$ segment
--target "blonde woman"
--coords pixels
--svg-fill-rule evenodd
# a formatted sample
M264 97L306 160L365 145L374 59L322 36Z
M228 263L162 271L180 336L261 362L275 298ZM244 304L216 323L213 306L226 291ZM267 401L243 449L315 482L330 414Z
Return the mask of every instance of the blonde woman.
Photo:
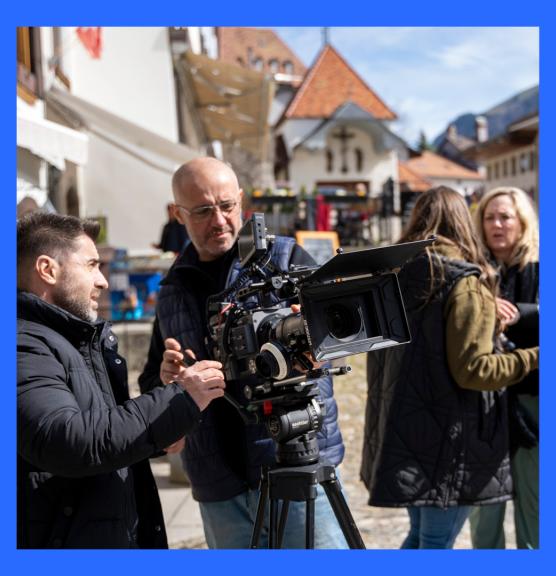
M530 199L523 190L512 187L499 187L488 192L481 200L475 214L477 230L487 251L487 255L498 268L500 277L500 293L497 299L499 320L506 326L507 348L539 345L538 327L539 247L538 219ZM509 389L511 462L511 468L515 491L514 504L514 514L517 548L538 548L538 416L539 412L538 395L538 370L534 370L521 382ZM474 510L470 518L473 544L475 548L505 548L504 522L505 504L497 506Z

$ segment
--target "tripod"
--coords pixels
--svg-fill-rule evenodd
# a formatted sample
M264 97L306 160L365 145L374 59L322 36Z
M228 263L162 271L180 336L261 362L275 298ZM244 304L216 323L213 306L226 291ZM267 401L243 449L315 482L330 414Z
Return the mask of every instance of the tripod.
M263 467L257 511L250 547L257 548L264 520L266 504L270 499L269 524L269 548L281 548L290 501L302 501L306 502L305 548L310 549L314 548L315 510L315 500L317 496L317 485L320 484L323 488L350 549L366 549L343 495L333 465L318 460L318 446L316 438L308 438L314 455L316 446L317 460L309 463L289 466L280 464L280 457L283 453L283 445L278 444L277 459L277 466L273 468ZM279 501L283 501L279 515L278 513Z

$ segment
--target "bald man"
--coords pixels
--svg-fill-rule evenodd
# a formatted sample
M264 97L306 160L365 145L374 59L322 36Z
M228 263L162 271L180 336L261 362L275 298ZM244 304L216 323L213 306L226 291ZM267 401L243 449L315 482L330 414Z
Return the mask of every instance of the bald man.
M205 344L208 333L205 316L206 303L209 296L221 292L236 279L240 271L236 240L241 226L241 200L243 194L233 169L215 158L198 158L183 165L175 173L172 181L176 218L186 227L191 243L177 260L164 280L157 303L157 311L147 362L139 381L143 392L180 379L183 368L175 362L183 357L180 350L190 349L198 360L210 358ZM186 437L182 458L192 486L193 496L199 503L207 543L210 548L249 548L257 507L261 466L274 463L275 446L264 425L245 425L237 412L224 398L213 401L204 413L199 429ZM343 459L344 448L337 422L337 410L330 377L318 380L319 392L326 405L325 422L318 436L321 455L335 466ZM346 543L325 495L320 488L315 507L315 548L346 548ZM309 255L290 238L277 237L272 247L271 258L276 269L287 271L292 264L314 265ZM305 503L291 502L283 543L283 548L303 548L305 541ZM226 382L226 390L239 399L245 381ZM268 518L260 540L261 547L268 546Z

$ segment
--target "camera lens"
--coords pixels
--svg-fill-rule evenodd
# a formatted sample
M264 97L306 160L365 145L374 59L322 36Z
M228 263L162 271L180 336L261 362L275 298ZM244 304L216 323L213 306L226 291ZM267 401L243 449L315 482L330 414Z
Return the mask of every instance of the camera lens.
M351 306L338 303L335 303L328 306L325 310L325 317L326 325L329 331L329 335L336 339L341 340L352 339L360 333L362 327L360 314L357 306L351 305Z
M287 350L277 342L266 342L261 348L260 354L255 358L255 363L258 373L265 378L270 378L280 380L284 379L292 370L290 355Z
M259 355L256 359L256 366L259 373L265 378L269 378L274 377L278 374L279 370L279 366L277 361L275 357L270 353L265 351Z

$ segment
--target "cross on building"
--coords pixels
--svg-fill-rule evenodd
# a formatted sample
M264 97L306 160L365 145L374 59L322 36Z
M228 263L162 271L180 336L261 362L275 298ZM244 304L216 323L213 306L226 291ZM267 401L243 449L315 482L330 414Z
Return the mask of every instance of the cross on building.
M352 133L348 133L348 132L345 126L342 126L339 132L331 136L338 139L341 141L341 148L340 148L342 159L342 165L341 170L344 174L348 172L347 157L348 146L347 145L349 139L350 139L356 136Z

